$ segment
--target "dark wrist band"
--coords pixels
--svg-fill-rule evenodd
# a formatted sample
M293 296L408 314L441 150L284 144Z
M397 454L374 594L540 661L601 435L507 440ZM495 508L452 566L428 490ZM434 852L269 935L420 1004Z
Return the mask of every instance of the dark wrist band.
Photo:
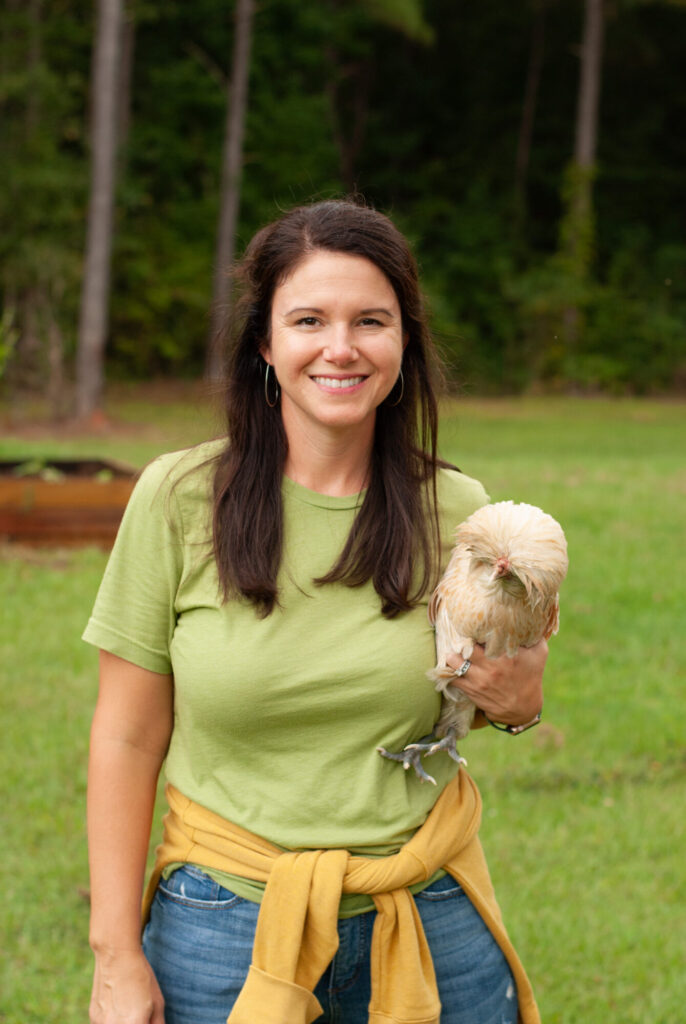
M487 722L496 729L500 731L504 731L511 735L518 735L538 724L541 720L542 716L542 712L539 712L533 719L526 723L519 725L504 725L496 723L491 720L484 714Z

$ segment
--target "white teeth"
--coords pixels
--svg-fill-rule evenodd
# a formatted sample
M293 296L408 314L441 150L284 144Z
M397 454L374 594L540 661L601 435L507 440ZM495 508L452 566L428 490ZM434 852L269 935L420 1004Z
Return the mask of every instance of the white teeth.
M341 389L354 387L363 381L364 377L360 376L358 377L354 377L342 379L338 378L318 377L313 377L313 380L320 385L328 387Z

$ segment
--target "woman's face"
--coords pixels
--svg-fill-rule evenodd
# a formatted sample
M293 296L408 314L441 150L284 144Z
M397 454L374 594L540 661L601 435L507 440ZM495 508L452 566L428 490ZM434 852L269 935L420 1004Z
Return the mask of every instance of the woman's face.
M400 306L390 281L376 265L364 257L320 250L307 257L275 291L272 302L270 342L261 349L262 356L273 368L281 390L281 406L284 425L290 441L293 427L316 431L373 430L376 408L390 393L399 375L404 345Z

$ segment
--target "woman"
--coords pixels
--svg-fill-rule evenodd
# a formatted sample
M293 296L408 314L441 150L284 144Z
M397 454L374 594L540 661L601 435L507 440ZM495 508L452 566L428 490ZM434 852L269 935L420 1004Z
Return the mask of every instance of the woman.
M480 484L437 462L433 352L408 243L385 216L350 202L327 202L295 209L256 234L241 265L242 319L228 369L226 438L158 459L144 471L127 510L84 638L101 648L100 690L93 724L89 778L89 827L92 897L91 941L96 961L90 1019L96 1024L209 1024L254 1022L439 1020L445 1024L538 1021L535 1001L500 920L478 841L479 796L466 773L447 757L435 757L436 790L377 753L380 744L395 750L431 731L440 703L424 673L434 662L434 642L425 612L428 597L447 556L454 526L488 499ZM541 709L546 645L542 644L511 659L487 660L478 649L459 684L489 719L505 724L529 723ZM165 756L170 810L146 905L147 928L141 945L139 908L157 778Z

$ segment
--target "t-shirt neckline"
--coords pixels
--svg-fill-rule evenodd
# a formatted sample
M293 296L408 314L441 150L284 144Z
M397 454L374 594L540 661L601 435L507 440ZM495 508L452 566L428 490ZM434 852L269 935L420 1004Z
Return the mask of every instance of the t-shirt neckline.
M284 494L308 505L335 510L347 510L360 508L367 490L352 495L340 496L326 495L309 489L283 475L282 484Z

